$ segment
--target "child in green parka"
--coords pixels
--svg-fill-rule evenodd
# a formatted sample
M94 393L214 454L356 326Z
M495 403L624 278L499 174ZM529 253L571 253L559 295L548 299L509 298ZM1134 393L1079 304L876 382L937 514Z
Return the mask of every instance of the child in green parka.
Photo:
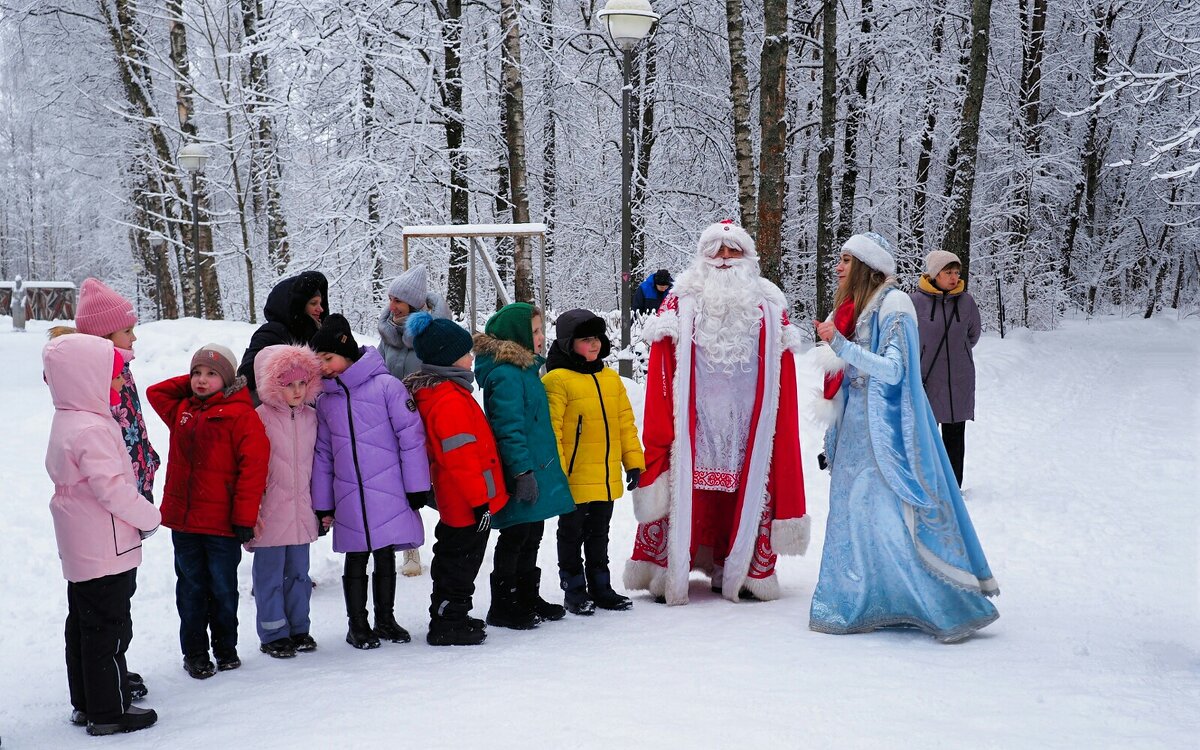
M551 426L547 396L538 374L545 359L539 355L545 341L542 310L523 302L506 305L488 320L483 333L475 335L475 376L483 392L485 413L495 436L510 497L508 504L494 517L491 525L499 531L491 580L492 602L486 620L489 625L523 630L535 627L541 621L562 619L566 609L542 599L539 592L541 572L536 563L546 520L574 510L574 502L559 460L556 438Z

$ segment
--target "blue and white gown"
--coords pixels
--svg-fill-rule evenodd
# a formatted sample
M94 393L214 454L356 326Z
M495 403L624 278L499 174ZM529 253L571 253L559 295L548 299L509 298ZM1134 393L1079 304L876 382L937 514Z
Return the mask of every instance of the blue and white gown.
M831 468L829 512L819 578L811 604L810 629L835 634L861 633L888 626L913 626L947 642L965 638L998 618L997 609L985 598L999 593L969 518L919 376L919 338L911 299L886 284L858 317L854 343L837 334L830 346L845 365L845 378L836 399L843 399L841 416L826 434L826 452Z

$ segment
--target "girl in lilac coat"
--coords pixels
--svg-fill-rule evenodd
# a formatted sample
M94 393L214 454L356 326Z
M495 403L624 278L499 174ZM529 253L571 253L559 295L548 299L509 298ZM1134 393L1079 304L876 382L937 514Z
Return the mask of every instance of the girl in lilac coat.
M55 488L50 505L64 576L67 580L66 657L69 690L73 709L71 723L87 725L88 734L99 735L138 730L154 724L157 716L153 710L130 706L125 655L132 633L130 605L135 571L141 560L141 542L160 525L160 511L141 495L120 431L109 410L119 399L125 362L110 340L83 334L67 334L52 340L43 350L44 376L56 407L44 465Z
M312 508L311 481L318 420L312 405L321 389L321 363L315 352L304 346L276 345L263 348L253 361L260 405L256 411L263 422L271 447L266 490L259 511L254 538L244 546L253 553L253 576L260 650L275 658L287 658L316 649L316 643L309 633L312 583L309 577L309 545L318 537L318 524Z
M371 346L358 347L345 317L331 314L310 343L322 360L323 390L317 401L318 431L312 482L313 507L325 528L333 526L333 551L346 553L343 585L349 623L347 642L359 649L378 648L381 639L397 643L409 642L410 634L395 621L393 613L396 579L395 550L417 548L424 542L424 529L417 510L429 501L431 486L424 431L416 406L403 384L390 374L380 353ZM366 572L368 557L374 557L374 574L371 588L375 614L375 629L368 624L366 608L368 578Z

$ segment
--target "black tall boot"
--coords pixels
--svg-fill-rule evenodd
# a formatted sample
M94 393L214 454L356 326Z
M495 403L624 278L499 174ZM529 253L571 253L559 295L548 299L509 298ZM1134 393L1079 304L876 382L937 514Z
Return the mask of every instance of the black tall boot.
M492 572L491 577L491 585L492 601L486 619L488 625L520 630L527 630L537 627L538 619L533 612L522 604L516 582L511 578Z
M394 570L391 574L375 572L372 578L372 590L375 618L375 626L374 633L379 639L389 641L393 643L408 643L411 639L410 634L396 622L393 612L394 608L396 585L396 576Z
M610 574L607 567L588 568L586 574L589 591L598 608L609 610L623 611L629 609L634 605L630 599L619 594L612 589L610 582Z
M563 619L567 610L561 605L551 603L541 598L540 593L541 570L535 567L531 570L519 574L518 581L519 600L528 608L532 610L536 617L541 621L555 621Z
M572 574L566 571L560 570L560 584L564 592L564 603L566 610L576 615L587 616L593 615L595 611L595 603L589 595L587 590L585 577L583 573Z
M366 576L343 576L343 586L349 624L349 628L346 638L347 643L358 649L373 649L380 647L380 642L371 629L366 612L368 580Z

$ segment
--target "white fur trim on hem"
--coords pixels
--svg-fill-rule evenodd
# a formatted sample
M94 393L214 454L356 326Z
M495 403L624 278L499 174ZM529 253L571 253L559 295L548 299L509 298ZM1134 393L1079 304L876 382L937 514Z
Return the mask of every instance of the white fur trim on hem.
M671 498L671 470L662 473L649 487L639 487L634 489L632 495L634 514L638 522L644 524L653 522L664 518L670 510Z
M786 555L805 555L809 543L811 523L809 515L805 515L799 518L777 519L772 522L771 533L771 547L777 554Z
M773 573L771 575L760 579L747 577L743 580L741 587L753 594L755 598L761 601L771 601L779 599L781 594L777 574ZM737 594L735 594L734 602L738 600Z
M645 590L657 597L666 596L667 569L663 567L647 561L627 559L622 578L624 587L628 591ZM667 602L671 604L687 604L686 596L682 602Z

